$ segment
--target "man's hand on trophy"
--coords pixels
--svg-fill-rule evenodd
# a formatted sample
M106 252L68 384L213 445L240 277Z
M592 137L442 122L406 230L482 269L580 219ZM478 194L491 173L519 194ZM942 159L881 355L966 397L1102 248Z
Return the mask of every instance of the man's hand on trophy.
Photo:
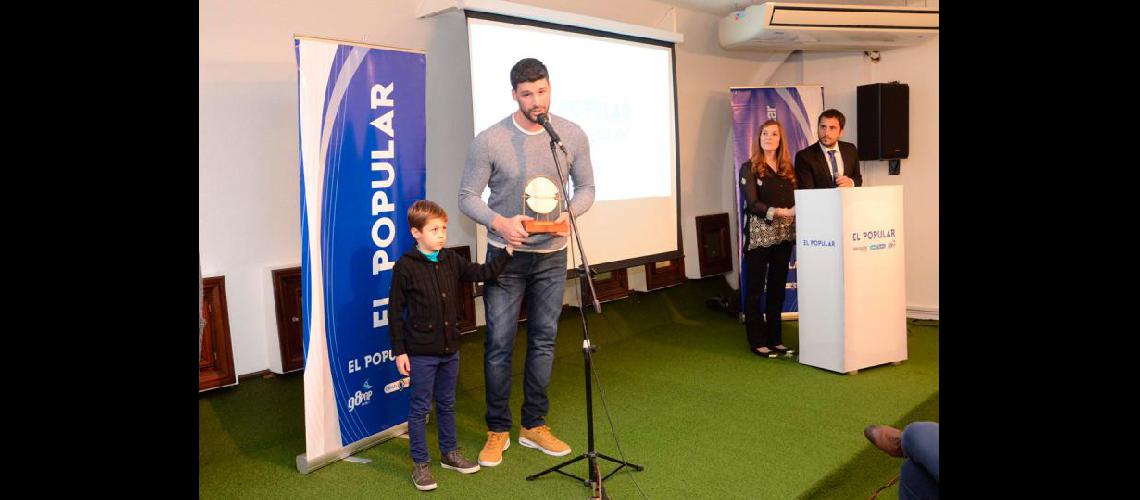
M560 213L560 214L554 224L561 224L568 223L569 217L569 213L564 211ZM568 237L571 233L569 230L564 232L556 232L557 236Z
M492 228L512 245L517 247L522 245L529 235L523 226L523 221L534 220L533 217L519 214L510 218L505 218L499 215L492 221Z

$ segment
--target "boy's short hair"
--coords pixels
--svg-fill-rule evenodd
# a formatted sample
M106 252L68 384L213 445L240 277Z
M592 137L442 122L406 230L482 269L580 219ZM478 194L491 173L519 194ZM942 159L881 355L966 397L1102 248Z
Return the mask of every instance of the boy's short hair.
M418 200L411 205L407 212L408 222L411 228L422 230L423 227L430 219L437 218L447 221L448 217L446 212L437 204L429 200Z

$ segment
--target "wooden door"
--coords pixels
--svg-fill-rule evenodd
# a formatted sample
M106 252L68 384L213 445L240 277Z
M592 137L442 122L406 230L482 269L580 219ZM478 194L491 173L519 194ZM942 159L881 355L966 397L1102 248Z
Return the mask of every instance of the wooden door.
M226 304L224 276L203 278L203 314L206 320L202 335L202 346L199 363L199 391L236 384L237 380L234 364L231 341L228 326L228 312Z

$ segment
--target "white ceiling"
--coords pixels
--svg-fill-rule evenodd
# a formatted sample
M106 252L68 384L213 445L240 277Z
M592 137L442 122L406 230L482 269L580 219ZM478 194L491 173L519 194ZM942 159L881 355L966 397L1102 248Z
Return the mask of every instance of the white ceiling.
M725 16L733 12L742 10L750 5L764 3L769 0L655 0L662 3L721 16ZM798 4L808 3L829 4L895 6L926 7L938 8L938 0L808 0L780 0L779 3Z

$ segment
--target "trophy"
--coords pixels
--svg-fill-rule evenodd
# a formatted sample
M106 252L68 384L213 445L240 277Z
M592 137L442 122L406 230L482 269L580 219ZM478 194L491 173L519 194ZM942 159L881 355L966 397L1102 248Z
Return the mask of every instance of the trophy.
M555 223L561 212L559 209L562 199L561 191L557 185L547 177L537 176L530 180L526 186L523 195L522 214L533 217L533 221L524 221L524 229L529 233L540 233L569 232L569 222Z

